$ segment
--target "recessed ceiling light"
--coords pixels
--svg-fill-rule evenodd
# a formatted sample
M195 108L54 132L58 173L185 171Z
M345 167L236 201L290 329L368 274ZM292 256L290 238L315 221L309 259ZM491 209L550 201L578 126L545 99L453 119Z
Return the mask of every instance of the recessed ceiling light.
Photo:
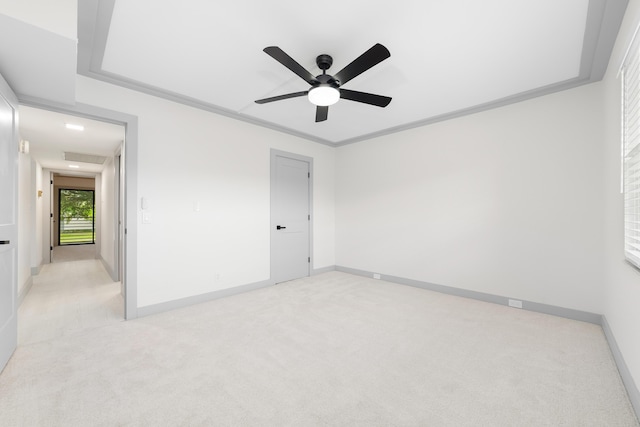
M69 165L69 168L78 168L81 166L77 165Z
M84 130L84 126L75 124L67 123L65 125L66 128L71 130L82 131Z

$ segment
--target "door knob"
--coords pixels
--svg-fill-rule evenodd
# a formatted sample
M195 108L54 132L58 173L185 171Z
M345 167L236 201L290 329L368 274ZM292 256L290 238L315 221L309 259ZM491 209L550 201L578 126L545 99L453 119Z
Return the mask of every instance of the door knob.
M277 225L277 230L286 229L286 227L284 226Z
M8 245L10 244L10 240L0 240L0 245Z

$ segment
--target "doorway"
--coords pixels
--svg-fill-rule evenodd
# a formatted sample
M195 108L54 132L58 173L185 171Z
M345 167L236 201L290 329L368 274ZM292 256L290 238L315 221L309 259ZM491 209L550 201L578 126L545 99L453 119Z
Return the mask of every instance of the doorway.
M279 283L303 277L310 276L312 258L311 254L312 226L312 158L276 150L272 150L271 155L271 278L275 283Z
M43 264L49 264L53 247L69 249L92 245L58 245L58 207L53 204L59 193L53 182L57 176L71 176L95 179L95 187L79 189L94 189L94 212L95 254L113 279L120 282L124 305L125 319L137 318L136 262L137 230L136 218L137 178L137 117L122 113L83 104L62 107L39 101L21 105L21 126L26 123L43 123L45 128L37 127L37 134L28 135L29 128L21 129L23 138L30 140L33 156L47 152L35 149L40 135L47 134L46 144L55 144L56 150L67 163L61 164L61 156L40 162L42 182L36 184L42 209L36 218L42 218L42 238L37 244L43 256ZM46 127L48 124L77 123L84 124L84 131L52 138L51 133L64 132ZM116 147L109 145L107 150L102 151L93 149L95 143L102 144L105 133L112 135L108 128L114 126L120 129ZM61 184L62 188L78 189L75 185ZM100 131L97 141L92 131ZM78 141L69 140L76 134ZM30 114L23 114L23 108ZM91 170L92 166L101 170ZM87 148L90 141L92 149Z
M59 188L58 193L58 246L90 244L95 244L95 190L86 190L66 188Z
M103 236L114 235L114 230L109 231L115 227L109 215L117 195L111 193L105 194L103 182L108 175L114 175L107 170L93 176L72 175L61 171L51 171L50 176L50 186L49 193L51 197L49 215L50 239L49 243L50 253L50 263L65 262L84 259L105 259L105 269L112 263L111 258L101 253L110 247L109 242L103 242ZM114 281L120 280L118 276L111 275Z
M52 231L50 262L57 263L96 259L99 255L96 247L100 245L100 239L96 237L97 229L96 217L100 217L96 212L96 200L97 194L95 188L96 178L80 177L67 177L54 173L52 178L54 191L54 198L52 212ZM113 281L118 281L119 277L112 277Z
M39 229L46 251L42 251L42 259L48 254L51 262L41 264L34 275L18 309L18 344L25 345L60 337L124 320L124 302L118 277L111 275L116 232L113 211L119 196L114 183L116 172L113 157L125 137L125 128L121 125L113 124L106 126L100 122L57 112L50 112L21 107L21 124L24 136L30 140L31 151L29 155L34 189L42 190L38 202L40 212L33 215L33 221L41 221L31 229ZM73 132L61 126L52 128L46 125L51 122L76 124L85 130ZM53 150L57 156L51 160Z

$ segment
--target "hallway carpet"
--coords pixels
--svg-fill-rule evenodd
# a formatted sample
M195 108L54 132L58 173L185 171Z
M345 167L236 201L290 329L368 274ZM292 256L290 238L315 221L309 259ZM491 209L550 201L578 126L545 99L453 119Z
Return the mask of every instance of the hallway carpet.
M96 253L95 244L81 244L79 245L73 245L55 246L53 249L52 262L56 263L83 260L96 259Z
M336 272L332 272L132 321L120 322L62 337L19 347L0 377L0 426L523 426L638 426L600 326Z
M38 275L33 277L33 286L18 309L18 345L24 345L56 338L124 320L124 301L120 291L120 282L113 282L100 261L95 259L45 264Z

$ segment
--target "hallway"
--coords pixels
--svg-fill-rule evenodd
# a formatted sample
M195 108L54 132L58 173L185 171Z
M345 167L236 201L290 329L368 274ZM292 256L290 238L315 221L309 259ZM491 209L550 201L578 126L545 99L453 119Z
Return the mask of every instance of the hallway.
M90 244L73 247L59 247L54 250L54 263L44 265L38 275L33 277L33 286L18 309L18 345L21 346L66 336L85 330L100 327L124 320L124 304L120 289L120 282L113 282L100 261L86 254L91 252Z

